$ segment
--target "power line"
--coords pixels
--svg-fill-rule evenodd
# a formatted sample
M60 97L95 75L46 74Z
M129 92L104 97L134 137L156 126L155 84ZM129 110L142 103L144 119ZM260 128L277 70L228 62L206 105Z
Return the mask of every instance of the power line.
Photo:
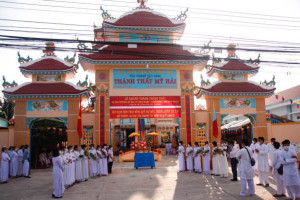
M189 18L194 18L197 20L197 24L199 20L201 21L205 20L214 21L218 21L216 22L210 22L208 23L221 24L225 25L224 24L223 22L227 22L226 25L236 26L236 24L231 24L233 23L237 23L240 25L238 26L257 27L262 28L279 29L283 29L283 27L288 27L284 29L295 30L300 30L300 27L297 25L276 24L265 23L253 22L248 21L228 20L220 19L203 17L199 18L195 17L191 17ZM55 10L40 9L28 8L21 8L6 6L0 6L0 7L14 9L27 10L40 11L53 12L66 13L92 15L100 15L97 13L92 13L74 12ZM125 13L122 11L116 10L112 10L116 12L120 12ZM15 2L9 2L12 3L17 3ZM254 24L255 25L250 25L250 24Z

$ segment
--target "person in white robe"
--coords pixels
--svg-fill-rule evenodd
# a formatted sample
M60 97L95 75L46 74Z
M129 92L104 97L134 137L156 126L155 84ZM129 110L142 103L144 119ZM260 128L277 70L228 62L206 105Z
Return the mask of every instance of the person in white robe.
M29 175L29 161L30 157L29 152L29 146L27 145L24 146L23 159L23 176L26 178L32 178Z
M283 182L286 187L289 199L300 199L300 184L299 173L297 167L297 154L294 150L290 150L290 140L286 140L282 142L283 146L283 150L281 154L283 161Z
M99 145L98 144L96 149L97 155L97 176L101 176L102 170L102 155L101 146Z
M75 179L76 183L78 183L82 181L83 180L82 173L82 160L83 156L80 155L80 150L81 150L79 146L77 145L74 146L75 163Z
M95 178L97 175L97 158L96 151L93 144L90 145L89 156L89 160L90 170L90 174L91 178Z
M186 156L187 170L190 172L194 171L193 170L193 149L190 142L189 142L187 147L186 150Z
M18 154L18 167L17 176L20 177L23 175L23 162L22 164L23 156L23 145L21 145L17 152Z
M108 157L107 148L106 150L107 146L108 145L104 144L102 150L101 149L102 153L102 171L101 175L104 176L108 175L108 171L107 158Z
M198 142L195 142L194 145L193 153L194 159L194 168L196 173L201 173L202 171L201 163L201 159L202 151L198 144Z
M64 163L61 155L60 154L58 149L55 149L53 152L53 156L52 160L53 166L53 190L52 197L55 198L61 198L63 194L65 189L64 184L64 179L63 175L64 167Z
M283 166L283 160L281 156L281 150L279 150L280 146L280 143L274 141L273 145L275 150L273 153L272 158L273 156L272 162L272 166L273 177L276 183L277 191L277 193L272 196L276 197L285 197L285 188L283 184L283 175L278 173L278 169Z
M9 172L9 164L10 158L8 154L8 150L7 147L2 147L1 162L1 183L6 183L8 182Z
M71 185L74 185L75 183L75 164L76 158L74 152L73 147L68 151L70 151L71 163L71 171L70 169L71 173L71 178L70 176L71 180Z
M257 159L258 163L258 168L259 184L256 185L261 186L269 187L269 171L268 154L268 149L264 142L265 141L263 137L259 137L258 140L259 145L257 149L255 150L258 155Z
M47 151L43 150L42 151L39 155L39 161L42 167L44 168L48 168L49 163L46 152Z
M213 168L212 171L212 175L219 176L220 176L221 172L220 171L220 151L217 145L217 142L215 141L212 142L213 146L213 150L212 163Z
M259 146L259 144L257 138L253 138L253 141L251 145L250 144L250 149L252 150L254 161L255 159L255 166L254 164L253 169L257 171L258 163L257 159L258 155L256 151L255 151Z
M236 159L237 158L239 162L238 171L238 176L240 177L241 183L241 187L240 196L245 196L248 194L247 193L252 196L253 195L255 194L255 190L253 178L254 178L254 170L252 166L251 165L251 159L253 155L252 151L251 150L248 145L250 145L249 144L248 140L244 139L242 141L242 146L243 148L238 151L236 155ZM247 184L248 186L248 191L247 188Z
M220 155L219 159L220 157L220 176L224 178L228 177L229 168L228 166L228 162L226 154L227 150L227 146L222 141L220 148L221 151Z
M186 170L185 159L185 150L183 144L183 143L181 140L179 143L178 151L177 149L178 155L178 160L179 172L182 172Z
M71 170L71 166L72 160L70 151L69 147L70 149L70 145L65 151L65 157L66 161L65 168L66 173L65 174L65 184L66 188L68 188L72 185L71 174L72 173Z
M11 171L12 175L11 173L12 178L16 178L18 169L18 157L17 150L18 150L15 146L14 149L11 154L11 159L10 163L11 161L12 173Z
M8 148L8 154L10 158L11 161L13 149L15 147L11 146ZM13 176L12 175L12 165L10 161L9 163L9 177Z
M269 166L272 167L273 161L273 154L275 150L274 146L273 145L276 140L275 138L271 138L270 143L267 144L268 152L268 156Z
M81 147L81 151L80 154L82 157L82 175L83 181L88 181L89 174L88 171L88 151L86 149L86 145L82 145Z
M205 174L209 174L210 172L210 148L208 143L206 140L204 149L203 154L203 171Z
M63 180L65 181L63 181L65 189L67 186L66 184L67 180L67 160L66 153L67 151L63 145L60 149L59 154L60 152L60 156L62 160L64 168L63 173Z

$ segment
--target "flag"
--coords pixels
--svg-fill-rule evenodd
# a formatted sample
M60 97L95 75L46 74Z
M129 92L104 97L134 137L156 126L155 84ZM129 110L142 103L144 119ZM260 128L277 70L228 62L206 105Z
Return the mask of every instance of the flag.
M280 98L279 97L278 93L276 93L275 96L276 99Z
M212 124L213 122L213 127L212 132L213 130L213 135L214 137L218 137L218 126L216 114L215 109L214 102L213 104L213 117L212 122L213 120Z
M82 138L82 119L81 104L81 97L80 95L79 110L78 118L77 125L77 130L79 138Z
M296 105L297 109L299 109L300 107L300 102L297 102Z
M145 119L138 119L138 131L144 131L145 127Z
M283 95L282 97L282 101L285 101L285 97Z

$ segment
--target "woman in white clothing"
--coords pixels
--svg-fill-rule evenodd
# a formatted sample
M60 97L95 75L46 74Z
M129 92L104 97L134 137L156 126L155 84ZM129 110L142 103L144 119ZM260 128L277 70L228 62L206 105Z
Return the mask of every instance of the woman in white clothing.
M18 156L18 168L17 175L18 177L22 176L23 172L22 173L23 167L23 162L22 164L23 156L23 147L25 146L21 145L17 152Z
M97 176L101 176L102 166L102 155L101 146L99 145L98 144L96 148L97 156Z
M105 145L104 143L102 150L101 149L102 153L102 171L101 175L104 176L108 175L108 172L107 159L108 154L106 149L107 147L106 143Z
M255 190L253 178L254 178L254 170L252 166L251 165L251 159L253 155L251 149L250 149L248 140L244 139L242 141L242 147L244 147L237 152L236 157L239 161L238 174L240 178L241 182L241 189L240 196L246 196L247 192L247 183L248 185L248 192L251 196L255 194Z
M89 156L90 174L91 178L95 178L97 175L97 158L96 151L94 147L94 144L92 144L91 143L89 152Z
M16 178L18 169L18 158L17 149L15 146L11 154L11 166L12 170L11 172L12 174L11 173L12 178Z
M202 172L201 163L201 153L202 155L201 149L198 144L198 142L195 142L194 145L194 151L193 149L194 153L193 151L194 155L194 168L196 173L200 173Z
M221 151L219 159L220 157L220 173L221 177L228 177L229 168L228 166L227 155L226 157L227 146L222 142L220 149Z
M2 147L1 164L1 183L7 183L9 174L9 164L10 158L8 154L8 150L7 147Z
M186 158L187 166L187 170L190 172L194 171L193 170L193 147L192 149L191 144L189 141L188 146L186 149L186 154L187 160Z
M207 140L205 143L205 145L203 153L203 171L205 174L209 174L210 172L210 148Z
M79 146L77 145L74 146L75 163L75 179L76 183L77 183L81 182L83 178L82 177L82 156L80 154L80 150L81 150Z
M25 145L23 155L23 176L26 178L32 178L29 175L29 158L30 160L29 151L29 146L27 145Z
M81 148L82 149L80 153L80 154L82 158L82 177L84 181L88 181L89 174L88 171L88 154L87 156L88 152L86 150L86 145L82 145Z
M183 142L181 140L179 143L178 151L177 149L178 155L178 160L179 168L179 172L182 172L186 170L185 159L185 150L183 146Z
M62 198L65 188L64 185L64 180L63 176L64 166L62 158L59 154L59 150L57 149L56 148L53 152L53 156L52 160L53 166L53 183L54 189L52 195L53 198Z
M221 172L220 171L220 151L217 145L217 142L215 141L212 142L213 146L213 150L212 163L213 166L212 175L219 176L220 176Z

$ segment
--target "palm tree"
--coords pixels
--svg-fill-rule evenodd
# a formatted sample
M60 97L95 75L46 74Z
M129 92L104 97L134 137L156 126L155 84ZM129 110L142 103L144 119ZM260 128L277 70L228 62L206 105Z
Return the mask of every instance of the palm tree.
M0 108L0 117L7 120L8 121L14 117L15 111L15 102L13 101L9 101L5 99Z

